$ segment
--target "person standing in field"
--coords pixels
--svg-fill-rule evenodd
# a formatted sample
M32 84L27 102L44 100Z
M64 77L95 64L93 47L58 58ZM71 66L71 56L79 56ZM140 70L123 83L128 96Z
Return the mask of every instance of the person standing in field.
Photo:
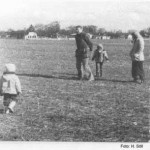
M83 32L83 28L81 26L77 26L76 29L77 34L76 35L75 37L76 43L77 48L75 56L76 56L76 66L78 73L78 79L81 80L84 78L84 77L86 74L86 78L90 81L93 81L94 80L94 76L93 76L92 72L88 63L89 59L88 54L88 50L89 48L91 52L93 49L93 44L90 40L87 34ZM83 72L82 69L82 65L83 67ZM84 74L85 72L85 74L84 76Z
M133 32L132 34L133 42L133 46L130 52L130 56L132 61L132 74L133 80L134 82L138 82L138 78L140 79L140 83L143 83L144 82L144 78L145 78L143 65L144 59L144 42L143 38L140 34L139 32Z
M17 96L21 93L21 86L20 81L17 75L15 74L16 70L16 66L13 64L6 64L5 66L5 70L0 80L0 95L4 97L3 103L5 107L5 113L10 114L8 113L13 113L14 109L15 106L18 100Z
M105 60L108 61L109 59L108 60L108 55L105 49L104 49L102 44L98 44L97 47L97 48L94 52L92 59L93 60L95 60L96 68L96 77L102 77L102 67Z

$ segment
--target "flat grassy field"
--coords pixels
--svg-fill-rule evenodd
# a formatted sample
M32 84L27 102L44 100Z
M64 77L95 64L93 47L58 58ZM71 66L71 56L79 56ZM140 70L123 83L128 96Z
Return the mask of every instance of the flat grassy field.
M146 77L146 82L142 85L131 82L131 61L129 56L129 52L132 46L130 41L121 39L123 40L107 40L99 41L93 40L94 43L102 43L107 51L109 56L110 62L104 64L103 71L103 77L92 82L77 80L75 62L75 41L36 41L14 40L0 40L0 74L2 74L3 68L5 63L15 63L18 69L17 72L22 84L22 95L20 95L20 100L15 108L14 114L9 115L3 114L3 105L2 96L0 99L0 141L70 141L113 142L147 142L149 139L149 119L150 69L149 70L150 62L150 46L149 41L145 41L145 57L146 59L144 65ZM90 61L90 65L94 74L95 74L95 66L94 62Z

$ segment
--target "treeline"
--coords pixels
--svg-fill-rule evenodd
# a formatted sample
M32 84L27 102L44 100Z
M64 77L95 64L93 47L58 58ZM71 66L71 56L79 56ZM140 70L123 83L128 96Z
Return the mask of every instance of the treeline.
M30 32L36 32L39 37L57 38L59 36L65 36L69 37L76 32L75 29L76 26L70 26L64 29L61 29L60 24L58 21L54 21L56 22L52 22L49 24L44 25L42 24L30 25L30 27L20 30L16 30L10 29L7 31L1 31L0 34L1 38L10 38L23 39L25 35L26 35ZM94 25L86 25L88 26L83 26L83 30L88 33L92 35L93 37L93 38L97 36L109 36L112 38L125 38L129 35L128 34L132 32L134 30L130 30L127 32L122 32L122 30L112 31L108 31L104 28L100 28ZM144 37L150 37L150 28L148 28L140 31L141 35Z

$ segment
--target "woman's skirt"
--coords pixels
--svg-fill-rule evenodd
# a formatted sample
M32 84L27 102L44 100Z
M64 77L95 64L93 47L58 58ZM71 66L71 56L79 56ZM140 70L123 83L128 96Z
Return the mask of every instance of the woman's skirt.
M144 72L143 65L143 61L132 61L132 76L136 81L138 78L138 77L142 80L144 80L144 75L145 77Z

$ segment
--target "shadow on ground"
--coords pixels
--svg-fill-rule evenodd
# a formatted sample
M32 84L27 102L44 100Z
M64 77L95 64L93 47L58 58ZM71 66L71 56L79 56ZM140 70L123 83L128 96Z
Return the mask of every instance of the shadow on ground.
M50 78L58 79L71 80L78 80L77 76L76 78L75 75L70 77L66 75L62 74L50 75L34 74L28 74L24 73L22 74L17 74L18 76L22 76L33 77L37 77Z
M4 114L4 109L0 109L0 114Z
M21 73L16 75L20 76L35 77L50 78L58 79L69 80L78 80L78 76L77 78L76 74L61 73L55 73L55 75L49 75L37 74L33 74ZM99 78L95 78L96 81L102 81L111 82L126 83L130 83L133 81L131 80L119 80L113 79Z

